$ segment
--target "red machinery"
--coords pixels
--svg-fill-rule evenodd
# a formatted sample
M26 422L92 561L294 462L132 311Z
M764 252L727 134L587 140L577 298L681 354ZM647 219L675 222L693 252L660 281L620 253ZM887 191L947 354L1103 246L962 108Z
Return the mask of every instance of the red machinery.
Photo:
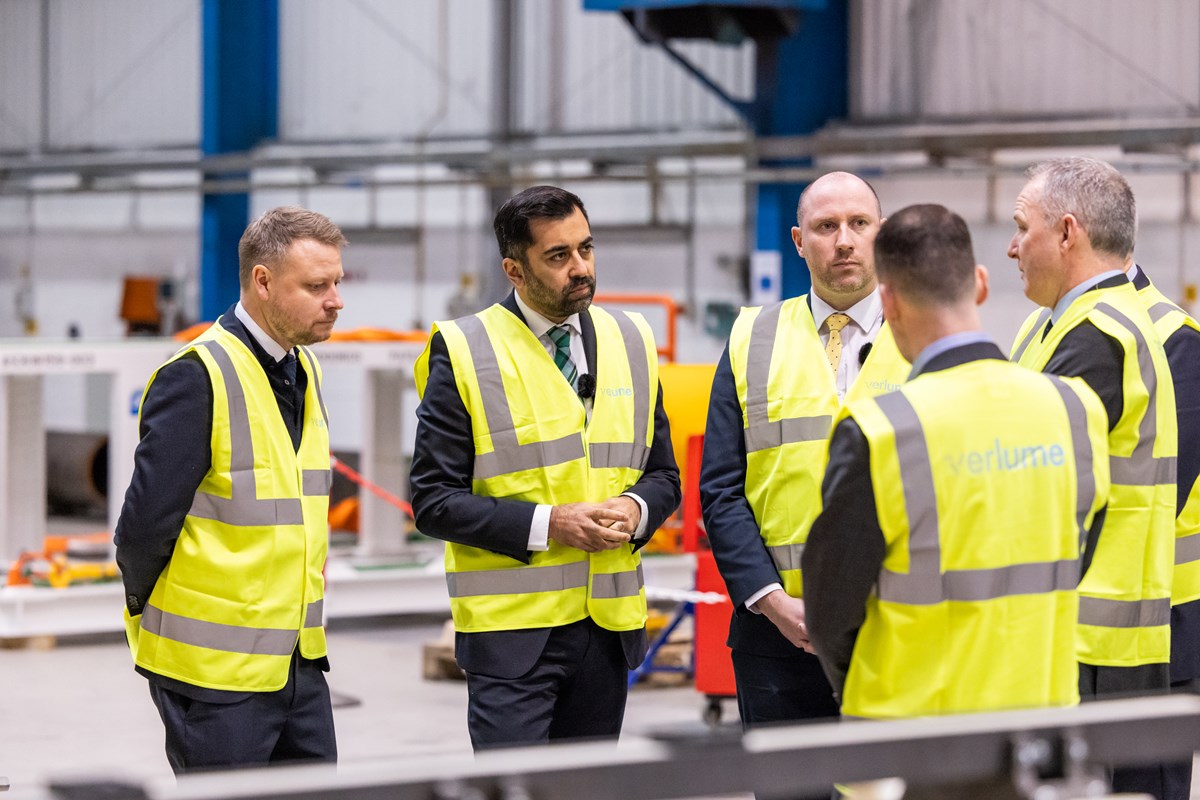
M687 452L686 486L683 491L683 545L685 552L694 552L697 565L695 587L697 591L724 594L725 603L694 603L694 677L696 690L706 696L708 701L704 714L705 721L714 725L720 721L722 713L721 700L737 696L730 648L726 645L732 614L732 607L725 584L718 570L703 527L699 489L699 478L703 447L703 435L689 437Z

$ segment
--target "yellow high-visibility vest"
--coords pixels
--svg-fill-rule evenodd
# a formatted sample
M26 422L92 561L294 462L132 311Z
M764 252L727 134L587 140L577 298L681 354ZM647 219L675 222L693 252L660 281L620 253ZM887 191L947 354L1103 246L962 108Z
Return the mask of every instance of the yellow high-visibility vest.
M202 687L235 691L276 691L286 684L293 651L313 660L327 654L323 617L324 581L322 571L327 557L329 491L331 483L327 413L321 395L319 364L308 348L299 348L301 365L308 375L301 447L296 452L266 374L251 349L217 323L171 358L194 352L206 368L213 388L212 466L199 486L172 555L139 616L126 615L127 636L136 664L154 673Z
M729 339L729 356L743 418L746 455L745 494L787 594L802 598L801 554L810 529L821 509L821 485L824 474L824 451L835 416L841 408L832 371L805 295L768 306L744 308L735 322ZM847 401L895 390L907 379L911 366L899 352L885 322L859 374L845 396Z
M444 337L460 396L471 418L475 449L472 485L474 494L549 505L602 501L627 491L643 474L653 439L658 380L657 350L649 326L639 314L590 308L597 341L596 388L590 423L579 397L526 323L498 303L474 315L432 327ZM618 631L642 629L646 619L645 591L639 554L630 546L590 554L551 540L547 551L533 553L529 565L488 550L447 542L445 562L452 615L458 632L475 632L559 626L591 616L599 626ZM418 391L423 395L428 376L428 347L414 367Z
M1078 639L1079 661L1098 666L1128 667L1170 662L1170 612L1174 550L1177 432L1174 390L1162 345L1134 288L1127 283L1117 287L1090 290L1077 298L1043 338L1050 309L1033 312L1017 336L1012 359L1029 368L1042 371L1067 332L1086 321L1121 344L1123 351L1123 412L1109 436L1112 489L1102 531L1089 569L1081 582Z
M1172 585L1172 605L1180 605L1200 598L1200 481L1196 481L1191 488L1183 508L1177 508L1175 531L1175 550L1174 573ZM1185 326L1200 331L1198 321L1166 297L1152 283L1138 292L1161 339L1165 343L1169 337Z
M1075 635L1081 550L1086 530L1108 493L1107 426L1103 405L1081 380L1044 376L998 359L984 359L919 376L895 393L852 401L841 417L852 416L868 440L875 501L886 550L876 590L868 600L864 623L858 634L843 694L843 714L856 717L891 718L1078 703Z

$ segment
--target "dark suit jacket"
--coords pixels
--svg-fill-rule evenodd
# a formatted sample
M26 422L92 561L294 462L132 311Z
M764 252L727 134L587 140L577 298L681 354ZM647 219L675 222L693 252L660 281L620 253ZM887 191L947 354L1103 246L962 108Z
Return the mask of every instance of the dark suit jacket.
M418 423L412 466L410 471L411 499L419 531L450 542L486 549L528 564L532 555L527 549L530 528L535 507L533 503L473 495L472 478L475 453L470 416L457 389L448 352L441 334L435 334L430 344L429 373L423 399L417 411ZM459 665L469 671L503 678L524 675L542 654L550 628L456 634L456 655ZM680 499L679 475L674 456L660 386L657 395L653 441L643 477L627 491L641 498L647 506L646 531L654 532L677 507ZM639 665L646 652L645 631L622 633L623 646L630 668ZM580 313L580 326L590 372L596 374L596 335L589 312ZM511 293L500 305L521 320L525 320Z
M1177 512L1182 510L1200 472L1200 333L1189 327L1183 327L1171 335L1164 343L1175 391L1179 440L1177 467ZM1171 682L1183 682L1200 678L1200 599L1172 607ZM1140 266L1133 282L1136 289L1140 290L1150 285L1150 280Z

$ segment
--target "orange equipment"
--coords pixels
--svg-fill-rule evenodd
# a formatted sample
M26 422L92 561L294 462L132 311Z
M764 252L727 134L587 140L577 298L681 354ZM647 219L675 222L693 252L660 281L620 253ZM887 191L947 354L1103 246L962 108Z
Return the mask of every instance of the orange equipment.
M7 582L8 586L39 585L48 585L55 588L63 588L78 582L88 583L115 580L118 575L117 565L113 561L75 560L70 557L72 549L86 548L90 553L106 553L112 537L106 532L92 534L69 536L47 536L42 553L22 553L9 569Z

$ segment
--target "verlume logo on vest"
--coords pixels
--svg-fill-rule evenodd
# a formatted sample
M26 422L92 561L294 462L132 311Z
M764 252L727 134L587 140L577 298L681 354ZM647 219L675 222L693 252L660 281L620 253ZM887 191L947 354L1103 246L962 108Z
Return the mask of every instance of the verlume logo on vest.
M609 397L633 397L633 389L630 387L606 387L600 390L602 394Z
M886 380L867 381L867 387L874 393L879 394L896 391L901 388L901 384L896 383L892 383Z
M975 475L997 472L1009 472L1030 469L1061 467L1065 465L1065 450L1061 444L1037 444L1005 447L998 438L993 441L993 447L986 450L970 450L943 457L947 467L956 475L967 473Z

